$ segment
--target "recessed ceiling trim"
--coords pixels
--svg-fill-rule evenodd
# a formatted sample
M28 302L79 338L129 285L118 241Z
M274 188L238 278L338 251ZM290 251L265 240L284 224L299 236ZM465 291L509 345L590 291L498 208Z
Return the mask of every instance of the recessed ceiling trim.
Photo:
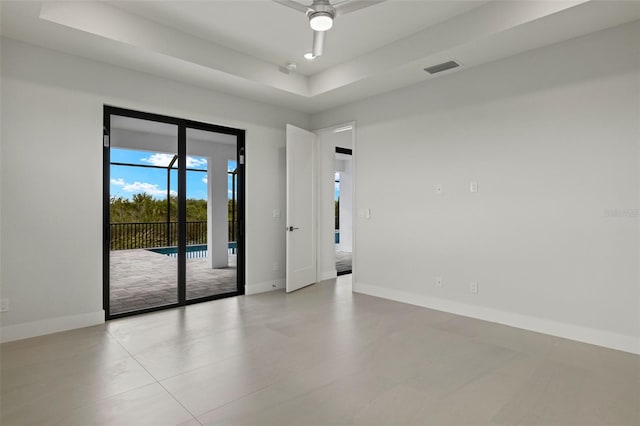
M335 133L339 133L352 130L353 129L353 125L347 125L345 126L336 128L332 131Z
M258 59L153 22L102 2L43 2L39 17L44 20L111 40L175 58L213 70L220 71L305 97L309 95L308 81L305 76L296 73L284 74L279 72L278 65L267 63Z
M59 3L39 2L6 2L2 8L1 36L114 65L246 98L305 112L317 112L420 82L425 80L424 65L440 64L453 58L462 60L465 69L516 54L640 19L640 3L615 1L545 2L502 2L482 3L464 13L438 21L425 30L322 72L308 79L298 73L282 74L275 63L219 45L213 40L185 32L161 20L151 21L153 15L141 14L115 4L95 2ZM297 58L293 56L279 60L278 65ZM376 17L375 8L371 8L369 13Z
M439 53L470 43L474 40L486 38L590 1L591 0L578 0L574 1L492 1L446 21L428 28L411 36L329 69L310 77L310 90L312 97L368 78L374 75L390 73L406 64L428 58Z

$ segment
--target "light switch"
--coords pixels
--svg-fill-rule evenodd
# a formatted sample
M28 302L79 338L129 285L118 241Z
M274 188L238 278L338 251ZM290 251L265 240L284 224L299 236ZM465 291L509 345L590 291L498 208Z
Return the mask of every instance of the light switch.
M371 209L369 208L367 208L365 212L365 215L366 219L370 219L371 217Z

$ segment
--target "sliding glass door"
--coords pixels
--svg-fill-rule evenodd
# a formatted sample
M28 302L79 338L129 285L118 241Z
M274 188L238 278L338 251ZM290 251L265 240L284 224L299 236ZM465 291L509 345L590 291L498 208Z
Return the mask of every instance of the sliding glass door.
M244 243L242 230L244 207L244 163L244 131L208 124L105 106L104 116L104 307L108 319L240 294L244 294Z

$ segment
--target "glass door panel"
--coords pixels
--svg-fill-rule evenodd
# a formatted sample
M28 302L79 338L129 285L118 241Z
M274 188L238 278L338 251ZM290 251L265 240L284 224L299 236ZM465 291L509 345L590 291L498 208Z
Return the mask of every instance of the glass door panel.
M186 128L186 211L187 233L186 262L186 300L209 298L238 291L237 259L237 243L235 239L237 215L234 216L237 190L233 185L237 147L237 136L190 128Z
M178 268L177 165L177 142L178 126L135 118L111 115L110 122L109 177L109 314L113 316L132 312L150 310L178 303Z

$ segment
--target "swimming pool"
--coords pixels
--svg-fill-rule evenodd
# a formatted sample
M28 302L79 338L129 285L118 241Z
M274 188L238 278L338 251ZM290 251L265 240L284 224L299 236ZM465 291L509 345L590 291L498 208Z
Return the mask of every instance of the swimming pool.
M199 258L206 258L207 256L208 249L206 244L199 245L190 245L186 247L186 256L188 259ZM147 250L157 253L166 255L170 257L177 257L178 249L175 245L171 247L151 248ZM237 242L229 242L228 245L229 252L235 254L237 247Z

